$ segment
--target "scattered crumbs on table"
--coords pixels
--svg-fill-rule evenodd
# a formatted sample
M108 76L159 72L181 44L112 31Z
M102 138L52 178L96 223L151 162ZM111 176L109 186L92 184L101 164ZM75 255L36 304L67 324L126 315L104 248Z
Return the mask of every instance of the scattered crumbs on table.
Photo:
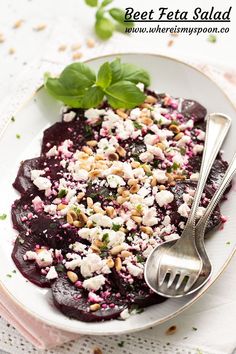
M58 51L61 52L65 51L67 49L67 45L63 44L58 47Z
M3 43L5 40L4 36L1 32L0 34L0 43Z
M177 330L177 326L175 325L170 326L168 329L167 329L165 333L167 334L165 335L170 335L174 334Z
M11 272L15 274L16 274L16 270L15 269Z
M86 41L87 47L89 48L93 48L95 45L95 40L92 38L88 38Z
M98 347L97 347L93 349L93 354L103 354L102 350Z
M20 134L16 134L16 138L19 139L21 138L21 135Z
M34 27L33 28L34 31L39 32L45 30L47 26L45 25L47 24L40 24Z
M12 275L8 273L8 274L5 275L10 278L12 277Z
M14 48L9 48L8 53L10 55L16 54L14 53L16 52Z
M187 335L186 337L183 337L184 340L188 339Z
M214 43L218 40L217 39L216 35L210 34L212 35L209 35L207 39L209 41L207 42Z
M12 123L13 122L15 122L15 117L13 115L11 118Z
M124 341L121 341L116 344L120 347L124 347Z
M12 27L13 29L17 29L21 27L24 21L23 19L20 19L18 20L14 23Z
M199 330L195 327L192 327L193 332L194 331L195 331Z
M232 242L228 241L227 240L226 245L230 245L231 243Z
M83 55L81 52L77 52L72 55L72 60L76 60L80 59Z
M174 42L174 40L172 39L168 41L167 46L169 47L173 46Z
M71 51L76 51L81 48L81 43L74 43L76 44L72 44L71 47Z
M7 214L3 213L4 214L0 214L0 220L5 220L7 218Z

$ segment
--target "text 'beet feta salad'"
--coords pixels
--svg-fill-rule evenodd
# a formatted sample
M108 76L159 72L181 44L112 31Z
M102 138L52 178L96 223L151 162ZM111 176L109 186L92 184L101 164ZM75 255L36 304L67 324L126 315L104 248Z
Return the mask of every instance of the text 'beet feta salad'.
M14 186L22 196L12 205L12 217L15 229L19 232L12 254L15 264L26 278L41 287L51 287L55 305L66 315L84 321L100 321L119 317L123 319L129 318L130 312L138 312L140 308L166 300L152 292L145 283L143 274L145 261L155 246L167 240L177 239L181 234L189 213L198 179L205 134L205 108L195 101L176 98L146 90L147 96L145 102L132 109L114 109L105 100L98 108L82 109L62 108L62 122L56 123L45 131L42 144L42 152L40 157L24 161L20 167ZM218 157L210 174L198 211L198 219L202 216L206 207L227 167L227 163ZM222 222L220 211L218 206L208 223L208 231Z

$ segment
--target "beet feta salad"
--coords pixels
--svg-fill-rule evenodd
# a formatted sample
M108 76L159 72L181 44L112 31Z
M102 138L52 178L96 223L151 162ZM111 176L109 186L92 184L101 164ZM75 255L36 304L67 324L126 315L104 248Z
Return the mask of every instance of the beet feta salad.
M116 85L123 81L112 83L115 73L111 62L110 67L111 75L110 84L105 88L98 85L99 81L84 89L83 98L87 95L89 90L101 87L106 96L100 94L100 102L87 104L68 96L64 99L56 97L67 104L62 109L62 120L44 131L41 154L39 157L22 162L14 186L22 196L12 205L12 216L14 227L19 233L12 253L12 257L17 267L26 278L38 286L51 288L55 306L66 315L82 321L99 321L115 318L126 319L133 313L137 313L143 307L162 302L166 299L153 293L144 281L144 267L146 259L155 246L165 241L179 238L187 220L198 179L202 153L204 146L206 109L198 103L192 100L174 98L166 94L158 94L147 89L147 74L140 75L139 82L130 82L140 93L141 97L135 98L131 95L127 104L119 94L110 95ZM206 207L227 167L227 163L219 155L209 177L198 211L198 218L202 216ZM221 223L221 215L218 206L208 223L208 231ZM119 102L115 101L114 96L119 97Z

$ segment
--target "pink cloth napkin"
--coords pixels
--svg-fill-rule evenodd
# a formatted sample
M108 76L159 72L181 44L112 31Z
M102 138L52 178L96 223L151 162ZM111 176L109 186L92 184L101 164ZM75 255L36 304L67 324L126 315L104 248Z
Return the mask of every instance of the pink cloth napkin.
M80 335L74 334L66 331L60 330L48 325L31 315L17 304L5 290L0 286L0 315L8 321L12 325L30 342L35 346L41 349L51 348L62 344L71 340L80 338ZM228 93L232 92L232 88L236 89L235 88L236 84L236 72L231 71L222 71L217 75L225 82L218 82ZM214 78L215 75L213 74L212 67L208 65L199 65L195 65L206 74Z
M66 342L74 339L78 339L80 335L57 329L48 325L41 321L37 319L19 306L4 289L0 284L0 315L4 318L13 326L30 342L35 346L41 349L49 348L60 345Z

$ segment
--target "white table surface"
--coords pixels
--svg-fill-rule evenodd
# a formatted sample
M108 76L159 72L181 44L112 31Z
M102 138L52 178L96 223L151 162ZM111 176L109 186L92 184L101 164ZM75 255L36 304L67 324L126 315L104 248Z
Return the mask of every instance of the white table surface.
M26 70L30 63L39 61L43 59L62 62L70 62L72 53L68 50L64 53L59 53L57 49L60 44L74 44L82 39L79 28L83 28L83 36L94 37L91 27L94 19L93 10L85 6L83 0L0 0L0 32L5 36L5 42L0 44L0 103L16 91L16 79ZM234 276L236 267L236 256L223 275L212 287L209 292L188 310L183 313L181 317L185 326L179 328L179 333L176 342L185 336L194 337L199 347L208 345L212 350L215 343L218 350L224 353L224 349L229 343L233 349L233 342L236 347L236 326L234 322L236 315L236 302L234 301L236 288L236 276ZM236 50L233 50L236 32L236 12L233 11L229 34L217 35L217 42L213 44L207 41L207 34L196 36L183 35L176 38L172 47L168 47L167 43L171 39L170 35L138 35L123 38L125 42L129 41L129 51L141 51L145 42L145 51L164 53L172 56L181 57L184 52L185 57L199 58L202 62L206 61L217 62L235 68ZM123 7L132 6L144 10L158 7L155 0L148 0L143 3L132 0L115 0L114 5ZM68 31L71 23L78 25L78 33L73 33L73 40L67 36L62 26L59 38L55 38L55 43L51 42L56 24L61 23L67 23ZM232 5L232 1L227 0L223 2L219 0L209 1L194 1L195 6L200 6L204 4L206 8L210 8L212 2L217 8L226 10L228 6ZM109 41L110 48L115 48L122 52L122 41L119 34ZM158 6L167 6L171 9L177 8L176 1L172 0L158 1ZM178 6L189 11L193 8L193 2L182 0ZM40 24L47 24L46 30L36 33L32 28ZM24 23L17 29L11 28L18 19L23 19ZM228 326L221 328L222 316L229 319ZM186 323L191 327L197 327L198 331L194 333L190 330L186 333ZM97 45L106 52L108 44L104 44L97 41ZM206 329L209 334L209 338L214 338L214 343L207 343ZM214 305L213 294L218 308L220 300L221 311L215 310ZM15 48L15 54L9 55L9 48ZM89 57L96 53L96 48L91 50ZM159 332L163 331L166 325L161 325ZM117 38L119 39L120 47L116 48ZM84 45L81 50L83 52ZM228 349L225 353L229 353Z

